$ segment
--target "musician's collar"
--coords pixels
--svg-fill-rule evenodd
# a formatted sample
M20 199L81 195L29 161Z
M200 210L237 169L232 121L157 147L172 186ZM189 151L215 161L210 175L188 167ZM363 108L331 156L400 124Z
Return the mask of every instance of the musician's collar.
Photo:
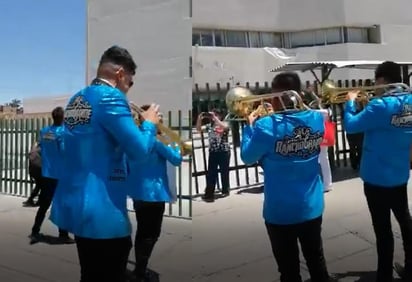
M112 84L114 83L112 83L106 79L104 79L99 77L95 78L109 85L110 87L111 85L114 89L116 86Z

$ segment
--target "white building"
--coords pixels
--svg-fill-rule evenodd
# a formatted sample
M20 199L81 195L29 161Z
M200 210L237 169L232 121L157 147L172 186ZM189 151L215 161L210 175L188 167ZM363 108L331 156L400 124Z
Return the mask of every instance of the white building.
M412 61L412 53L410 49L412 42L412 17L410 13L412 9L412 1L408 0L377 1L371 0L342 0L338 1L322 0L222 0L193 0L193 25L192 48L194 81L201 89L208 82L212 88L217 83L238 82L242 84L269 81L275 76L269 70L288 61L304 62L309 61L340 60L377 60ZM331 77L335 79L350 79L373 78L373 71L334 70ZM284 51L285 56L294 57L290 59L275 58L264 51L262 47L277 47ZM305 73L300 77L304 80L315 80L310 73Z

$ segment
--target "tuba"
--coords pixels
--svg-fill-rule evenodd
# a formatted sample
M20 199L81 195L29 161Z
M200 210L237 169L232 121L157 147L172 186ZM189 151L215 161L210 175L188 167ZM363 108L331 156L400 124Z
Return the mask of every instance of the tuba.
M180 136L174 131L161 123L157 123L157 128L161 133L156 137L159 141L166 145L176 144L180 147L181 155L183 156L192 154L193 150L191 141L185 141L181 140ZM140 114L145 111L135 104L130 101L130 106L136 125L140 126L140 122L139 118Z
M391 95L394 91L401 90L403 93L411 91L410 87L403 83L397 83L381 85L372 86L348 87L336 87L334 83L328 80L322 84L322 104L341 104L345 103L347 99L346 97L348 92L353 91L361 91L355 101L365 106L371 99L376 98L373 94L374 91L381 89L385 91L386 95Z
M236 86L228 91L226 95L226 105L229 112L225 119L227 121L244 121L253 111L259 116L264 116L276 113L300 110L306 110L309 108L304 103L300 95L296 91L290 90L276 93L272 93L261 95L255 95L247 88L240 86ZM272 100L277 98L282 106L282 110L274 109L272 103L267 100ZM284 102L282 98L286 96L290 98L293 104L292 108L288 107Z

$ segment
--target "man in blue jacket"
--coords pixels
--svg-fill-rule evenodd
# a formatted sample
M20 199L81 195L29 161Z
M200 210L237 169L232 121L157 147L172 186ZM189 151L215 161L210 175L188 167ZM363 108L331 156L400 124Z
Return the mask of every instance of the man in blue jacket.
M163 216L165 211L165 203L174 201L175 194L171 193L167 171L167 162L175 166L180 166L182 162L182 158L179 147L172 144L168 146L164 144L160 141L162 136L160 131L150 156L145 160L130 162L129 191L129 195L133 200L134 207L137 223L137 228L134 247L135 252L136 264L134 272L134 282L138 282L151 281L150 274L147 270L148 263L155 245L161 233ZM145 105L140 108L147 110L150 105ZM162 119L158 122L162 123Z
M355 102L358 92L348 92L348 100L345 106L344 122L347 133L357 133L364 132L363 152L360 169L360 176L364 183L364 191L370 212L375 233L378 257L377 281L392 281L393 273L392 263L393 263L394 242L391 224L391 211L393 212L400 226L403 241L405 256L405 263L404 267L397 265L401 276L406 279L412 279L412 222L408 207L407 184L410 172L410 148L412 141L412 96L410 92L403 93L402 89L394 88L385 93L377 90L375 98L371 100L361 112L357 113ZM377 67L375 74L376 85L382 85L401 82L401 73L400 66L393 62L385 62Z
M126 278L126 268L131 247L131 226L127 209L127 174L126 157L131 160L145 159L154 148L156 137L156 124L158 120L158 105L152 105L143 115L145 120L139 128L135 124L126 94L132 86L136 69L136 65L130 53L124 48L113 46L105 51L100 60L96 78L90 85L73 96L69 101L65 111L65 145L64 150L65 172L62 177L62 184L56 191L51 218L54 223L60 227L68 230L75 235L81 270L81 282L108 281L124 282Z
M324 256L321 235L322 216L324 209L324 200L323 187L318 160L324 132L324 118L322 113L310 110L302 111L291 111L259 117L254 112L249 116L248 125L244 126L241 148L241 158L246 164L261 163L264 173L264 200L263 215L282 282L301 282L298 240L301 245L303 254L306 260L312 281L322 282L331 281L327 269ZM301 91L301 82L296 73L282 73L275 77L272 86L274 92L289 90ZM280 106L274 102L275 111ZM293 100L289 100L286 104L290 105Z
M31 245L43 239L40 230L41 226L45 218L47 212L52 202L58 183L61 173L63 146L63 137L64 127L63 123L64 117L64 111L62 107L57 107L52 112L53 125L44 127L40 132L40 139L39 144L41 151L41 175L39 180L41 188L39 199L39 207L35 219L30 238L31 238ZM62 242L69 243L73 243L73 240L69 236L67 231L59 228L59 238Z

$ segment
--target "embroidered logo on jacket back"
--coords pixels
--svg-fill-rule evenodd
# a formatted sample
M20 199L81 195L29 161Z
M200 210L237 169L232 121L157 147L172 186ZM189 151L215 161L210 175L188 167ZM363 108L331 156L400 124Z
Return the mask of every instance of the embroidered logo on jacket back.
M412 105L410 104L407 104L403 105L401 112L392 116L391 121L391 125L397 127L412 127Z
M283 139L276 141L275 146L275 153L288 157L294 157L307 158L311 157L314 153L318 153L320 150L320 144L322 143L323 137L319 132L314 132L312 128L303 126L295 128L291 136L285 135Z
M85 100L83 96L79 96L69 103L70 104L66 107L65 114L65 124L69 129L73 129L75 126L89 124L91 119L92 113L92 108L90 104Z

